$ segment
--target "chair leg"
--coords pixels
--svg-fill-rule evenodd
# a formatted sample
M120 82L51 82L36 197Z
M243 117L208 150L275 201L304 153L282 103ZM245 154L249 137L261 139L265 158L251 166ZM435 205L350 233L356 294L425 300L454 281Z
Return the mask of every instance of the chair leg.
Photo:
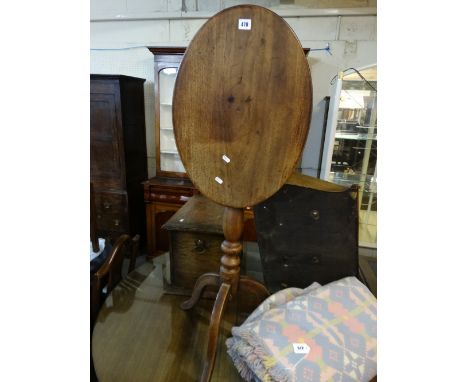
M199 300L206 286L213 286L218 287L221 282L221 278L219 274L213 273L205 273L198 278L192 292L190 299L186 300L180 305L181 309L186 310L191 309Z
M132 272L135 268L136 258L138 257L139 253L139 247L140 235L136 234L132 239L131 249L130 260L128 269L128 273Z
M226 307L227 305L227 300L231 288L231 284L222 283L222 284L218 292L211 316L208 337L207 354L200 382L206 382L210 381L213 371L216 358L216 354L220 323Z

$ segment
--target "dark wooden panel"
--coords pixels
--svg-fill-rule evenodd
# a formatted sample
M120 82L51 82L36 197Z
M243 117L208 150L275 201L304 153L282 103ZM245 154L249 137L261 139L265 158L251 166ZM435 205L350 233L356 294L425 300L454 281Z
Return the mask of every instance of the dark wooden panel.
M126 179L127 185L134 183L140 183L148 179L147 168L146 136L143 82L131 80L121 82L121 96L122 118L124 127L123 132L126 172Z
M155 233L154 233L156 237L157 249L161 251L168 251L170 246L169 245L169 232L161 227L177 212L174 210L163 210L158 212L154 216Z
M90 150L91 176L97 188L109 187L110 188L119 188L123 186L121 182L121 176L122 166L121 157L119 126L119 119L117 113L117 101L114 94L97 94L91 93L90 98L91 105L90 106L90 126L91 124Z
M113 230L117 231L128 232L129 228L128 213L128 207L127 193L96 192L95 194L97 217L98 229L101 231L106 231Z
M288 287L306 287L315 281L324 284L348 276L358 276L358 222L356 192L355 188L337 192L331 192L293 185L285 184L275 195L254 207L256 227L265 283L271 292ZM323 183L322 189L329 187L328 182L318 181Z

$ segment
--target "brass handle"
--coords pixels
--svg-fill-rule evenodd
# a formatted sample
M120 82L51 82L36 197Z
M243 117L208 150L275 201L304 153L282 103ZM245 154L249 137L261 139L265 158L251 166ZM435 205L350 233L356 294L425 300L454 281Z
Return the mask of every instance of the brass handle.
M116 220L115 218L114 223L115 226L119 226L120 224L120 222L117 218Z
M110 203L106 202L103 204L105 210L106 209L110 209L111 205Z
M207 248L206 245L205 241L200 239L196 239L198 240L195 240L195 250L197 254L201 254L205 253Z

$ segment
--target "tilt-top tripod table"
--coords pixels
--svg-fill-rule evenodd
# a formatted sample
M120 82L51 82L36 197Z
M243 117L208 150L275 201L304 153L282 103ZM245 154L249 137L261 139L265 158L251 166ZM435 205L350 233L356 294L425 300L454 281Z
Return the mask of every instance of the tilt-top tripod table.
M180 67L173 94L173 125L178 150L187 173L196 187L202 194L225 207L223 222L224 241L221 246L222 252L220 272L200 275L194 287L191 298L182 304L182 309L190 309L196 304L206 286L213 285L219 288L211 316L207 353L201 381L209 381L213 370L220 321L227 303L238 291L254 293L263 298L269 295L265 286L257 281L240 275L241 238L243 229L243 208L254 205L270 197L283 185L294 169L306 141L310 120L312 100L312 87L309 67L302 48L294 33L282 18L265 8L251 5L242 5L226 9L209 19L196 34L187 49Z

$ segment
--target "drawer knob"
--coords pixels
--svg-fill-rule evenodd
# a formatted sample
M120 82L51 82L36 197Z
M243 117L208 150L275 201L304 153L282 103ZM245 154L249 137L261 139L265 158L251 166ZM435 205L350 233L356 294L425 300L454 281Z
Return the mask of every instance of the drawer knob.
M111 205L110 203L106 202L103 204L104 209L110 209Z
M320 216L319 211L317 210L312 210L310 214L314 220L319 220Z
M115 226L119 226L120 224L120 222L117 218L116 220L115 218L114 223Z
M205 241L200 239L196 239L198 240L195 240L195 251L197 254L201 254L205 253L207 248L206 245Z

